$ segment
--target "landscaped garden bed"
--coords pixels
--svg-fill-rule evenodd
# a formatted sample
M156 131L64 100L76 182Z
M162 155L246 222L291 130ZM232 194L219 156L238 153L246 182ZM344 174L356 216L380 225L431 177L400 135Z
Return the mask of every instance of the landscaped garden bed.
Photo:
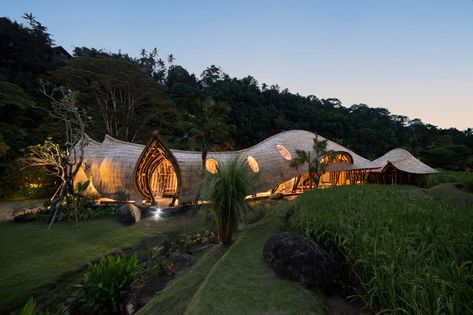
M105 257L129 257L136 255L139 267L139 275L125 302L129 313L137 311L159 292L167 287L168 282L185 275L200 260L216 262L227 248L213 249L218 242L212 212L206 206L197 210L181 211L168 218L160 218L148 217L131 226L120 224L113 211L102 218L96 216L86 219L82 217L77 228L74 218L66 215L61 216L60 222L54 225L51 231L47 231L47 211L27 214L32 219L16 223L11 221L1 223L0 236L3 240L0 250L10 253L0 260L3 266L0 276L0 289L1 295L0 312L18 309L32 296L38 309L80 314L87 313L82 307L77 297L77 286L83 284L85 274L91 264L95 264ZM243 216L242 226L254 223L262 218L267 211L263 201L253 203L253 209ZM194 283L189 293L189 301L206 274L203 270L209 271L210 266L197 267L193 277L197 273L201 280ZM100 211L106 208L114 209L113 204L103 207L91 208L85 211Z
M19 308L33 295L40 307L46 306L53 310L67 300L69 304L76 285L81 283L83 274L89 263L98 261L100 257L108 255L129 255L136 254L143 265L143 270L148 270L153 248L165 245L172 251L159 253L165 258L178 248L184 253L191 251L194 256L198 257L206 245L216 241L210 232L204 232L213 226L206 211L180 213L174 217L163 220L146 219L132 226L124 226L113 217L81 222L77 228L74 221L62 222L53 226L52 230L48 232L46 222L29 222L20 224L12 222L0 222L0 249L2 253L0 260L2 267L0 274L0 313ZM164 281L169 276L165 273L151 271L147 273ZM200 241L197 240L197 232L200 236ZM146 278L139 281L146 282ZM201 240L207 235L207 239Z

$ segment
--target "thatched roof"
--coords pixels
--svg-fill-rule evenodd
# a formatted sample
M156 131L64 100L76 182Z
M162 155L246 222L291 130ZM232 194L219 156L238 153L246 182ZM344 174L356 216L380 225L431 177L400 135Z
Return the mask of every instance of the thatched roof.
M388 165L392 165L397 169L408 173L419 174L428 174L437 172L438 171L425 164L416 158L409 152L405 150L400 148L396 148L388 152L382 156L372 162L373 166L377 169L372 172L382 172Z
M91 180L93 186L101 196L114 198L117 192L122 191L129 195L132 200L141 200L141 194L137 191L134 180L134 171L135 165L139 157L145 146L140 144L136 144L118 140L108 135L106 135L102 143L89 139L88 145L84 147L84 163L75 180L78 182L83 182L87 180Z
M315 134L304 130L292 130L277 134L249 148L237 151L215 152L209 152L207 158L213 158L221 166L231 159L237 157L246 161L249 156L253 157L256 161L259 167L259 171L256 175L256 181L253 194L268 190L307 171L305 166L297 168L291 166L292 160L285 160L275 146L281 145L288 150L293 160L297 155L295 150L312 151L313 141ZM179 201L189 201L195 197L200 179L201 169L201 153L193 151L171 150L179 166L181 177L181 183ZM348 149L330 140L327 140L327 149L335 151L348 153L353 158L353 164L333 164L327 167L327 171L363 169L372 168L371 162ZM326 139L319 136L320 140Z
M170 161L175 169L178 179L177 197L180 203L192 201L196 194L201 177L202 160L200 152L176 150L166 148L156 134L147 146L117 140L107 135L102 143L89 139L89 143L85 148L84 165L75 180L80 182L90 179L94 188L103 196L113 198L116 192L123 191L128 194L132 200L149 199L150 193L149 184L152 173L163 159ZM216 160L219 166L223 166L231 159L237 157L257 165L256 179L253 193L266 191L282 183L306 172L306 167L302 166L298 168L292 166L293 159L297 156L297 150L312 151L314 133L302 130L292 130L277 134L249 148L237 151L225 152L209 152L207 158ZM407 151L400 149L395 149L378 159L372 162L335 142L327 139L327 149L342 153L349 156L353 164L341 163L330 164L326 170L333 171L371 169L382 171L386 165L391 164L399 169L407 172L423 174L436 172L435 170L416 159ZM326 139L319 136L320 140Z

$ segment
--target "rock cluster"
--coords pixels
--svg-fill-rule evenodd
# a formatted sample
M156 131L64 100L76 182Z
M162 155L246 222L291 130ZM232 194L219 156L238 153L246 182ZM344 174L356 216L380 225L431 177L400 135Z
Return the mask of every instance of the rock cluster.
M271 236L266 242L263 251L263 255L265 262L269 264L277 274L293 280L299 281L309 287L317 287L321 289L327 289L333 279L335 271L335 263L333 258L317 244L302 237L294 233L285 232Z

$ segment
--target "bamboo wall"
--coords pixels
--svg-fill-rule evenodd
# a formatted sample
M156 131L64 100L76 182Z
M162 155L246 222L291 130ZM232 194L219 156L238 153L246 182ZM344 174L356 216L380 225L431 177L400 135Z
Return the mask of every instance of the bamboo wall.
M103 196L113 198L116 192L123 191L133 200L140 202L144 199L151 201L158 195L168 195L174 191L180 204L194 201L202 176L202 161L200 152L166 149L156 136L147 146L120 141L107 135L102 143L91 140L85 149L84 164L76 179L77 183L90 180L96 191ZM291 166L297 150L311 151L315 134L307 131L293 130L277 134L247 149L229 152L209 152L207 158L215 160L219 167L224 166L229 160L237 157L246 161L251 160L249 165L255 171L255 184L252 194L276 190L278 185L292 180L293 188L304 184L300 176L306 172L306 167L302 166L297 169ZM326 170L329 174L329 179L323 179L333 185L367 182L370 168L372 173L382 173L387 164L403 170L410 169L414 172L436 172L416 159L407 151L400 149L392 150L382 157L372 162L360 156L348 149L328 139L326 148L341 153L339 162L329 165ZM161 179L171 182L174 188L158 188L160 177L154 173L160 166L162 161L168 164L165 172L177 174L172 178ZM377 175L373 175L372 179L378 181L389 181ZM320 140L325 139L319 136Z

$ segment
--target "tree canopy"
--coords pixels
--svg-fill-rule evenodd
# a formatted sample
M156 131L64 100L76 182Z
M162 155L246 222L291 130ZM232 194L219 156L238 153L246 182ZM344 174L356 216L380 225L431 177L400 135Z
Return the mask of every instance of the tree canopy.
M313 95L305 96L292 93L275 85L260 83L252 75L241 78L231 77L216 65L211 65L199 75L191 73L172 56L162 57L157 49L142 50L139 56L133 57L121 52L115 53L91 47L76 47L72 59L64 57L62 48L56 46L46 27L29 14L25 14L26 26L6 18L0 18L0 176L10 174L16 159L24 154L25 147L41 143L50 136L58 143L63 143L61 130L56 123L46 116L50 105L40 90L40 82L63 86L77 92L78 105L85 108L92 118L87 131L96 140L102 140L106 132L121 140L146 143L153 129L159 129L161 135L170 147L189 150L191 143L178 140L183 138L187 132L181 118L187 113L195 113L196 104L203 104L210 98L217 104L224 104L228 111L221 123L235 128L228 128L226 138L214 148L239 149L251 146L278 132L293 129L310 130L339 143L370 159L374 159L396 147L404 148L433 167L464 170L473 168L473 130L442 129L415 118L392 114L385 108L363 104L345 105L335 98L321 99Z
M55 71L53 77L61 84L72 90L79 92L79 105L83 107L93 115L94 127L92 131L94 135L99 135L104 131L113 137L127 141L136 142L148 123L157 119L163 119L159 115L171 109L169 98L166 94L166 88L155 81L135 63L125 58L113 58L101 56L91 56L84 54L73 59L65 66Z

